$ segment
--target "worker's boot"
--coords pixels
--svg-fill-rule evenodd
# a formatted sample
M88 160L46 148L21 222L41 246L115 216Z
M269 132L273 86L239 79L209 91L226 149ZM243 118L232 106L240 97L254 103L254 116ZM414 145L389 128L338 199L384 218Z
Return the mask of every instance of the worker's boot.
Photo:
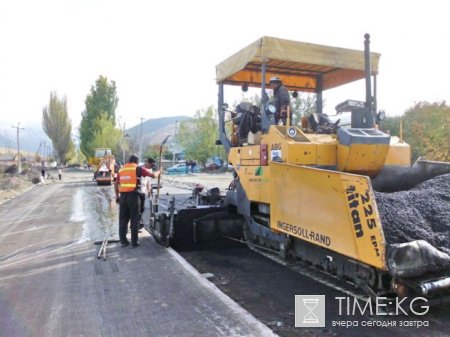
M134 248L135 247L139 246L138 237L138 229L136 228L131 228L131 244Z
M139 219L138 231L141 232L141 231L144 227L143 219L143 215L141 212Z
M119 226L119 235L120 241L123 247L129 245L129 241L127 239L127 228L123 226Z

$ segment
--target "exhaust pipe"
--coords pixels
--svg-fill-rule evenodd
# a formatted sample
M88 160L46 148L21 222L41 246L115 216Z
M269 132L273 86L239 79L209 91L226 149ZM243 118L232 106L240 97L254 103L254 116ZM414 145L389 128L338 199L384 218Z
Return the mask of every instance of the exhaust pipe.
M373 103L371 83L371 65L370 44L370 36L367 32L364 36L364 48L365 68L365 72L366 94L366 108L370 109L372 113Z

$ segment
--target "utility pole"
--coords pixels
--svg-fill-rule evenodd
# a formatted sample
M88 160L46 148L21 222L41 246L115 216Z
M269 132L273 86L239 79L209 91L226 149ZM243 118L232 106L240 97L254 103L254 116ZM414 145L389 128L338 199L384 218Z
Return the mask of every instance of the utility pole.
M38 158L41 159L40 156L41 151L42 141L40 141L39 146L36 152L36 156L35 161L37 166Z
M141 122L140 123L140 134L139 151L139 160L142 161L142 154L143 138L143 123L144 117L140 117Z
M20 174L22 170L21 169L21 165L20 148L20 131L25 129L20 127L20 121L17 126L11 126L11 127L16 129L17 133L17 147L18 165L18 174Z
M125 164L126 152L125 146L126 146L125 138L128 137L129 137L129 135L125 133L126 127L126 121L124 120L121 124L122 116L119 116L118 120L119 128L121 129L122 133L120 143L122 154L122 162L123 166Z
M43 163L42 165L44 169L46 166L46 142L44 139L43 144Z
M125 138L127 135L125 133L125 120L123 124L122 139L122 149L123 159L122 163L125 164L125 156L126 158L125 151Z
M176 120L175 125L175 129L173 141L173 149L172 147L173 155L173 166L175 165L176 159L176 153L175 153L177 149L176 142L177 130L178 124L178 120Z

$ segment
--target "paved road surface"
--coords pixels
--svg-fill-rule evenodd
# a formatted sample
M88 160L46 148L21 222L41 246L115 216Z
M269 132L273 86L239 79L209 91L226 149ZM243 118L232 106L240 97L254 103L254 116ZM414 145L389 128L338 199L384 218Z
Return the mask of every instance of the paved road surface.
M229 297L220 292L188 265L181 263L178 253L160 247L144 232L141 239L142 246L137 249L121 248L116 244L109 247L107 261L97 260L95 256L99 248L93 244L94 240L117 237L117 210L110 187L98 187L88 180L90 175L72 173L69 180L36 187L25 194L0 206L0 336L153 336L265 336L272 333L253 317L256 317L281 336L432 336L437 337L450 336L450 305L433 308L428 315L417 317L397 317L339 316L335 297L345 294L312 280L241 246L180 252L200 272L214 274L210 279ZM327 328L301 329L293 327L295 294L325 294L327 298ZM354 320L359 321L428 320L429 328L334 328L330 326L332 320ZM175 183L164 185L163 193L189 192L184 184ZM249 311L251 315L234 302L230 298Z
M197 273L188 265L184 265L176 253L158 246L148 234L142 232L141 247L134 249L113 244L108 248L106 261L96 259L98 248L92 241L107 238L117 238L117 207L114 201L111 187L99 187L87 180L92 176L80 173L64 173L65 181L35 187L25 194L0 206L0 336L180 336L251 336L270 335L271 331L259 322Z

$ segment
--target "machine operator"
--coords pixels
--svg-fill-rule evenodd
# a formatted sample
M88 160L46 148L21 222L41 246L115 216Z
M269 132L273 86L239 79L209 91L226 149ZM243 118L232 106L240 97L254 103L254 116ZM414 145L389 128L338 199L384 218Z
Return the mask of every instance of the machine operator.
M283 84L280 78L276 77L272 77L270 80L270 86L273 90L275 107L276 107L275 120L275 125L278 125L280 120L282 121L283 125L287 125L287 117L289 113L289 120L292 120L292 114L290 106L290 97L289 93L287 89Z

